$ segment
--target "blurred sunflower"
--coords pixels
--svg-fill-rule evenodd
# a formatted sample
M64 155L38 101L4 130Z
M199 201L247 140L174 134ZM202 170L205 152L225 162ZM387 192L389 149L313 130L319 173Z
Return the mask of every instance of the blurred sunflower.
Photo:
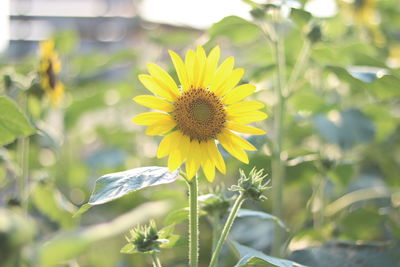
M50 98L53 105L58 106L64 93L64 89L63 85L58 78L58 75L61 70L61 62L59 61L58 54L54 49L55 45L53 40L47 40L40 43L40 65L39 67L40 83L43 90L46 91Z
M147 65L150 75L139 75L139 80L154 95L140 95L133 99L139 104L162 112L148 112L137 115L133 118L133 122L140 125L148 125L146 135L166 135L160 143L157 154L158 159L169 155L168 166L171 171L176 170L186 160L186 173L189 180L193 178L201 166L208 181L213 181L215 177L215 167L222 173L226 173L225 163L217 147L216 140L232 155L244 163L249 162L245 149L251 151L257 150L254 146L234 132L258 135L266 134L262 130L245 124L263 120L268 116L259 110L265 105L257 101L241 101L253 93L256 89L254 85L246 84L236 86L244 74L244 70L240 68L234 69L234 57L227 58L219 67L220 48L216 47L207 55L202 47L198 46L196 51L188 50L184 62L173 50L169 52L180 82L179 87L168 73L152 62Z

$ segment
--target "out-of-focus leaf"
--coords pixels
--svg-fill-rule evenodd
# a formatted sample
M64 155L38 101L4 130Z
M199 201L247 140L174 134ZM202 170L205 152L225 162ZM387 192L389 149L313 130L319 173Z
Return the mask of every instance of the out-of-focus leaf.
M164 223L167 224L172 224L179 223L188 219L188 217L189 211L186 209L179 209L181 210L176 210L171 212L166 218Z
M292 19L295 24L295 25L302 26L306 25L310 20L312 17L311 13L308 12L302 9L292 8L290 12L290 18Z
M11 267L16 266L16 259L21 257L21 249L32 241L35 235L36 229L36 225L34 220L30 217L24 214L22 210L18 206L12 209L8 209L0 208L0 265L4 267Z
M225 36L229 38L233 43L238 44L245 44L254 41L259 38L261 33L259 28L254 24L242 18L235 16L229 16L224 18L220 21L212 25L209 31L210 38L213 39L219 36Z
M261 252L249 247L240 244L236 242L232 242L235 248L240 255L240 261L234 266L236 267L249 266L253 265L260 266L283 267L304 267L306 266L292 261L269 256Z
M320 135L326 140L331 143L335 143L344 149L348 149L355 145L359 143L365 143L370 141L373 139L375 132L375 128L371 121L360 110L354 109L350 109L340 112L338 120L334 122L323 115L317 115L314 119L314 124Z
M365 267L400 266L399 261L400 249L397 245L392 247L386 244L378 245L380 244L369 244L359 245L351 243L337 242L331 242L322 246L316 247L312 247L307 249L294 251L290 256L290 259L312 267Z
M322 98L315 94L310 92L311 93L304 93L300 92L295 94L290 98L290 100L295 108L300 111L308 111L312 113L322 112L328 108L326 104L324 102Z
M331 170L329 172L330 176L337 184L346 185L347 185L353 176L355 171L354 170L354 164L352 163L343 163L336 166Z
M352 66L345 69L355 78L364 82L369 83L373 82L373 81L382 77L387 74L387 70L380 68L371 67L363 66Z
M64 197L61 193L54 185L49 183L40 182L35 185L32 194L32 198L35 205L37 209L47 216L53 221L59 223L63 227L70 227L74 224L74 220L72 216L77 210L75 206Z
M18 107L15 102L6 97L0 97L0 145L4 145L14 141L16 138L30 135L35 132L34 128L32 127L25 116Z
M395 131L398 124L398 120L388 107L384 105L369 104L362 107L364 113L368 115L373 121L376 126L376 140L382 141L386 137Z
M151 218L162 216L169 210L170 206L167 202L163 201L146 203L125 214L120 216L109 222L95 225L79 229L64 232L59 234L50 240L45 240L39 247L38 251L40 266L51 266L79 255L86 250L92 245L99 241L107 239L125 232L133 226L147 221Z
M270 214L264 212L251 210L245 209L240 209L237 214L237 217L255 217L266 220L270 220L272 221L287 231L288 231L288 229L286 225L278 218L277 217Z
M137 190L144 188L161 184L173 183L179 177L179 169L171 173L166 167L151 166L149 167L142 167L121 172L108 174L101 177L96 180L95 188L90 198L88 203L79 210L76 215L81 214L86 211L87 211L90 206L103 204L117 199Z

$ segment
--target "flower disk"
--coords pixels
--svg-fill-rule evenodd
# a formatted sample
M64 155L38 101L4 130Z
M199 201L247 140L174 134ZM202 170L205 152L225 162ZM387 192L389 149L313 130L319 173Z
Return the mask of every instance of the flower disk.
M54 42L50 40L46 41L42 41L40 44L40 60L39 73L41 86L44 91L46 91L50 98L53 105L58 106L64 93L64 89L63 85L58 78L58 74L61 70L61 64L59 60L57 52L54 49Z
M245 124L263 120L268 116L259 110L265 106L259 101L241 101L255 92L255 86L250 84L237 85L241 79L244 73L243 69L234 69L234 61L233 57L228 58L218 66L220 51L218 45L207 55L202 47L198 46L196 51L190 49L183 60L175 53L170 51L171 58L180 82L179 87L172 77L160 67L152 63L148 64L149 75L143 74L138 76L142 84L155 95L141 95L134 98L136 103L157 110L153 112L145 112L134 117L133 122L140 125L147 125L146 135L165 135L158 148L157 157L161 158L169 155L168 166L172 172L185 163L187 179L192 179L201 166L208 181L214 181L216 168L222 173L226 173L226 166L218 147L218 143L223 146L225 150L236 158L245 163L249 161L245 150L252 151L257 150L254 146L235 133L262 135L266 132Z
M217 134L219 134L223 128L226 117L224 106L218 97L213 92L203 89L193 89L184 92L175 103L174 118L180 131L191 138L192 140L205 141L216 138Z

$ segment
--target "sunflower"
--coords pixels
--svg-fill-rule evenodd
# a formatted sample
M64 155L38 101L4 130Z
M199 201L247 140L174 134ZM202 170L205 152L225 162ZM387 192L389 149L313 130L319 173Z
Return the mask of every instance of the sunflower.
M201 166L208 181L213 181L215 177L215 168L225 175L226 171L225 163L219 151L217 141L228 152L237 159L247 164L249 160L245 150L256 151L256 147L235 133L261 135L266 133L262 130L245 124L263 120L268 116L259 110L265 105L257 101L241 101L253 93L257 87L250 84L237 85L244 74L244 70L240 68L234 70L234 57L229 57L218 66L220 51L218 45L207 55L202 47L198 46L196 50L188 50L184 62L174 51L168 51L179 79L180 87L169 74L156 64L148 63L147 67L150 75L142 74L138 77L141 82L153 95L141 95L134 98L136 103L159 111L141 113L133 118L133 122L139 125L147 125L146 135L165 135L161 141L157 153L157 157L161 158L169 155L168 166L171 171L176 170L185 162L187 179L191 180Z
M39 67L40 83L43 90L46 91L50 98L53 105L58 106L62 97L64 93L64 89L63 85L58 78L58 75L61 70L61 64L59 60L57 52L54 50L55 42L51 40L47 40L40 43L40 65Z

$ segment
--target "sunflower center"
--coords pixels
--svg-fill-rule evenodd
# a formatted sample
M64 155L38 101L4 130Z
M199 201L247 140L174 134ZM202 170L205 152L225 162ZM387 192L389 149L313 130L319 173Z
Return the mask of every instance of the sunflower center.
M178 127L182 132L184 134L188 136L192 139L196 139L199 141L206 141L215 138L221 131L223 129L226 116L225 110L223 105L219 98L211 91L203 89L191 89L185 92L176 100L175 105L174 118Z
M56 75L54 71L52 62L53 61L49 60L49 64L47 69L46 72L48 79L50 88L54 90L56 86Z

